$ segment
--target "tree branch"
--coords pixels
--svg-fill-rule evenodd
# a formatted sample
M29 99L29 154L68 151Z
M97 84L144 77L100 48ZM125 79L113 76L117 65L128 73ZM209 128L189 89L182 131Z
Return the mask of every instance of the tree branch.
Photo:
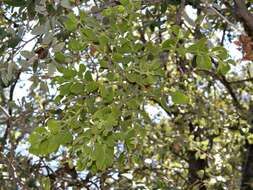
M8 118L6 122L6 127L5 132L2 139L2 143L0 147L0 151L3 151L4 147L6 143L9 132L11 128L11 122L12 112L12 108L9 104L8 113ZM13 101L13 96L16 85L20 77L21 71L17 71L19 72L16 75L16 77L13 83L10 88L9 99L9 103L12 101Z
M203 72L211 76L216 80L220 81L226 89L228 93L229 93L232 98L233 101L232 101L235 107L240 111L244 110L243 109L233 89L230 84L225 77L226 76L216 74L216 73L206 70L202 69L198 69L197 71Z
M232 81L228 82L231 84L235 84L247 82L252 82L253 81L253 77L249 78L240 80Z
M243 23L246 32L249 36L253 37L253 14L250 13L247 8L245 4L245 0L234 0L234 3L235 13L238 18L237 19Z
M185 6L185 0L182 0L179 8L177 11L176 16L176 24L179 25L181 24L182 18L182 14L184 10Z
M5 108L0 105L0 109L4 114L7 118L8 119L11 117L8 112L9 111L5 110Z

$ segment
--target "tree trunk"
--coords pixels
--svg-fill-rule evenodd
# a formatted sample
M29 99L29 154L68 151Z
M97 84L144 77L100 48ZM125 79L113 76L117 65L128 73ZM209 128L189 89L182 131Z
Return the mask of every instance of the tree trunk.
M203 181L205 178L206 180L205 172L202 178L199 177L198 172L200 172L202 169L204 172L207 165L207 161L204 159L197 158L195 157L196 151L189 151L188 153L189 167L188 180L191 187L192 188L197 186L199 190L206 190L206 187Z
M207 189L204 183L204 180L208 178L207 177L205 173L205 170L208 164L206 159L196 158L196 151L190 150L188 152L188 162L189 166L188 173L188 181L190 185L190 189L196 189L197 186L198 188L198 190L205 190ZM190 122L189 127L190 133L194 135L194 139L197 139L195 138L200 137L200 132L199 130L195 130L195 126L191 123ZM202 170L204 172L203 176L200 177L198 173Z
M246 149L244 161L242 172L241 186L241 190L252 190L253 188L253 144L248 144L247 142L246 147Z

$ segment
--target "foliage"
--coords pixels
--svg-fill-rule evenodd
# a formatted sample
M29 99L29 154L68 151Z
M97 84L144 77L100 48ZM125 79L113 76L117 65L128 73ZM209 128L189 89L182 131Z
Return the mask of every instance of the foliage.
M252 174L253 164L249 163L253 155L251 90L252 92L252 47L253 27L249 22L248 17L252 17L250 1L231 1L169 0L93 0L61 0L57 1L43 0L36 1L28 0L16 1L4 0L1 4L0 51L1 60L0 69L0 100L1 142L0 189L66 189L70 187L77 189L196 189L202 190L223 189L236 189L247 190L252 188ZM229 49L238 38L237 48L242 47L243 59L237 58ZM28 92L21 97L16 94L24 91L19 87L23 85L27 88L29 84ZM154 111L156 116L160 115L160 119L153 116ZM243 11L249 14L245 18Z

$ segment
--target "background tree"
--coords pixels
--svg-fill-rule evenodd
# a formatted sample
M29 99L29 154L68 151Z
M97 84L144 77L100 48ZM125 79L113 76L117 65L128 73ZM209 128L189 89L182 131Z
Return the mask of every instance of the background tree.
M236 189L247 190L253 188L253 165L251 161L253 156L252 111L252 98L253 18L251 1L237 0L232 1L186 0L57 0L23 0L17 1L5 0L1 2L0 53L1 59L0 102L1 142L0 189L66 189L70 187L77 189L195 189L203 190L216 189ZM240 48L242 57L233 55L232 46ZM26 93L22 86L29 89Z

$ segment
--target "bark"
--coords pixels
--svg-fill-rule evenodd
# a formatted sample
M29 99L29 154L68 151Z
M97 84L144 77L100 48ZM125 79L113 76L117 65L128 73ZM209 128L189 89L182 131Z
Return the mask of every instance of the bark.
M253 145L251 144L247 144L246 147L245 157L244 164L242 172L241 186L241 190L252 190L253 188Z
M253 37L253 16L247 8L246 3L245 5L245 0L234 0L234 10L238 21L242 22L246 32L250 37Z
M241 171L242 176L241 181L241 185L240 189L243 190L252 190L253 188L253 145L248 143L246 143L245 148L246 149L244 153L242 164L242 173ZM233 0L234 4L234 9L233 11L235 15L235 19L243 24L246 34L252 38L253 38L253 15L248 9L246 5L245 0ZM239 110L243 110L243 109L240 104L236 97L234 92L230 85L225 79L225 77L223 77L221 81L223 84L227 89L230 95L232 96L234 105ZM252 121L248 121L251 126L252 126L251 130L251 134L253 131L253 125ZM252 115L252 111L250 109L248 112L248 116ZM242 81L238 81L241 82L245 82L243 79Z
M252 190L253 188L253 145L248 143L246 143L246 149L243 162L241 184L241 190ZM234 10L236 14L237 18L238 21L242 22L243 25L246 33L247 33L248 36L253 37L253 14L248 10L246 5L245 0L234 0ZM252 121L249 121L249 123L252 127ZM251 129L251 133L253 130L253 126ZM250 109L249 112L251 112Z
M239 189L244 190L252 190L253 188L253 144L251 144L248 142L246 142L245 147L246 151L245 149L242 165L242 169L241 188ZM248 122L251 126L251 128L249 132L250 133L252 134L253 132L253 125L252 110L253 112L252 106L249 107L248 116Z
M196 158L195 153L196 155L196 151L194 151L190 150L189 152L188 150L188 162L189 166L188 173L188 181L190 185L191 188L189 189L196 189L197 186L198 188L198 190L205 190L207 189L204 183L204 180L208 178L207 177L205 173L205 169L207 168L208 164L206 159ZM190 133L193 134L194 134L194 138L200 137L200 132L199 130L195 130L195 126L191 123L189 125ZM204 170L204 174L202 178L197 174L202 170L203 172Z
M199 190L206 190L206 187L203 181L206 178L205 173L203 177L204 178L200 178L198 174L198 172L202 170L205 171L205 169L207 166L207 161L203 159L197 158L195 157L196 151L189 151L188 154L189 166L189 170L188 179L189 183L192 188L196 186L197 186Z

